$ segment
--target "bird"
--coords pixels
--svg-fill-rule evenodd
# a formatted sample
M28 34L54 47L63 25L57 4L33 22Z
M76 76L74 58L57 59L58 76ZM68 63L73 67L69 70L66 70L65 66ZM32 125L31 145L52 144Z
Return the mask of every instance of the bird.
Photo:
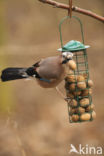
M53 56L42 59L37 62L31 66L27 68L21 68L13 67L5 68L2 72L1 77L1 81L4 82L12 80L22 79L35 78L37 82L41 87L46 88L53 88L57 86L66 76L67 71L68 67L67 62L73 59L73 53L69 52L62 52L61 54L57 56Z

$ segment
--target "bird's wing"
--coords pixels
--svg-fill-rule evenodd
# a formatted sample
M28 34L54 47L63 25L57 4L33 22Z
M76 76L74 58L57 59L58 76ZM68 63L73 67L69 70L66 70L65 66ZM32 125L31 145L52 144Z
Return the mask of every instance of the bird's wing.
M37 68L37 67L41 66L39 65L40 61L39 61L37 62L34 64L33 63L33 67Z
M43 59L41 59L41 60L37 62L34 64L33 63L34 71L35 69L37 76L35 77L42 81L44 81L50 83L50 80L44 78L40 76L38 72L37 73L37 68L41 67L40 66L41 61L45 60Z
M40 65L37 69L38 74L42 77L48 79L56 79L62 76L61 75L63 72L64 74L64 69L61 63L60 64L61 60L60 62L60 57L58 56L54 56L56 57L49 57L41 61L40 61L39 65Z

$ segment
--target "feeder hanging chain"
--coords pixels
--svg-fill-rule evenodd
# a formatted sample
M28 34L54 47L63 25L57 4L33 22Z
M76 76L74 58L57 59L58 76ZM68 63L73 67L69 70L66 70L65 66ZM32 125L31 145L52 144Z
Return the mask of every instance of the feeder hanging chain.
M71 19L72 15L72 0L69 0L69 6L68 13L68 17L69 15Z

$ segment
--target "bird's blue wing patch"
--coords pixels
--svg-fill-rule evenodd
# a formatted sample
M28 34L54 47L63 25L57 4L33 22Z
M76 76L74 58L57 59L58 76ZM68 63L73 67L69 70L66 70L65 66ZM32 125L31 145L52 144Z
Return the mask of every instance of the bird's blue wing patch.
M43 78L40 78L41 81L44 81L50 83L51 81L47 79Z

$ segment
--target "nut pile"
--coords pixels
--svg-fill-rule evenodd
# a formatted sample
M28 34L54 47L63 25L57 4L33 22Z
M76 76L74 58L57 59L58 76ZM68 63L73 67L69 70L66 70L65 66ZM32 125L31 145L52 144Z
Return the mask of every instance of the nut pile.
M67 97L71 100L68 100L69 112L70 122L77 122L90 121L96 118L96 114L94 110L94 104L92 102L92 93L93 81L89 79L89 77L87 73L79 73L75 74L76 64L73 60L68 64L70 68L71 69L72 69L67 77L66 76L65 82L65 86Z

